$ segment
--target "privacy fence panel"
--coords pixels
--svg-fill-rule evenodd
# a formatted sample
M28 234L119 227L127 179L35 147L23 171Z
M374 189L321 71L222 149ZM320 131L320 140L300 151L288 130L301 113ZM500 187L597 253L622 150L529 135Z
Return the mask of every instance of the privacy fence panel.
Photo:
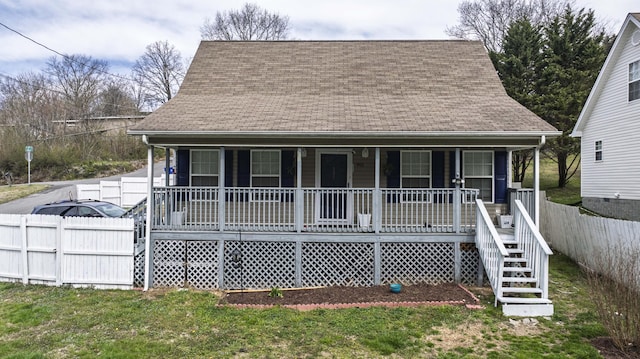
M21 226L22 215L0 214L0 278L7 280L9 279L22 280L23 262Z
M24 283L55 285L93 286L99 288L133 288L134 263L133 220L117 218L79 218L38 215L0 215L0 281L20 281Z
M638 259L640 255L640 222L597 217L581 214L577 207L568 206L546 201L541 201L541 209L540 224L541 234L550 242L551 246L574 260L595 270L600 270L603 266L603 260L612 265L626 266L626 268L633 268L640 269L640 266L624 262L630 259ZM638 282L640 286L640 273L637 273Z

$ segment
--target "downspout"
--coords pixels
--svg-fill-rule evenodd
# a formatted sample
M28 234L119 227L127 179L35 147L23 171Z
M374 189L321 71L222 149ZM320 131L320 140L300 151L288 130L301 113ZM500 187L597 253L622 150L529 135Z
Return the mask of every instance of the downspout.
M534 222L538 230L539 229L540 207L540 150L546 142L546 138L543 134L541 137L539 145L535 147L534 154L534 168L535 166L534 175L534 206L535 204L534 213Z

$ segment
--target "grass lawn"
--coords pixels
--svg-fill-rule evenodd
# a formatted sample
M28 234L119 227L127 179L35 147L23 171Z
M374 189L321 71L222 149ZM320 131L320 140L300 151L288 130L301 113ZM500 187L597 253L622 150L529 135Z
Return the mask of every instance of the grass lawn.
M0 357L17 358L102 357L121 358L248 357L252 358L349 357L380 357L390 355L398 358L423 357L446 358L600 358L599 353L588 343L591 338L607 335L596 319L583 274L567 257L556 255L551 258L551 295L557 313L549 319L540 318L536 325L518 323L514 325L495 308L490 290L483 288L481 298L486 310L472 310L461 307L383 308L299 311L288 309L237 309L217 306L218 296L212 292L187 290L115 291L47 287L0 283Z
M576 173L569 181L569 182L565 188L559 188L558 185L557 164L548 158L541 158L540 163L540 186L541 190L545 191L547 198L556 203L572 205L581 202L580 174L580 169L578 169ZM527 170L523 187L533 188L533 163Z

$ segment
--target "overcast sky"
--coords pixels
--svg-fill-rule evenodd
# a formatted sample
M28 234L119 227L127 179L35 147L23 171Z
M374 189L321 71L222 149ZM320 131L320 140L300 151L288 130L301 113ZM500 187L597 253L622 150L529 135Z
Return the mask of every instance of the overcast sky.
M127 75L133 62L143 54L147 45L156 41L167 40L179 50L184 58L192 58L200 40L200 28L206 17L213 18L218 11L240 8L247 0L178 1L174 0L101 0L86 1L72 0L0 0L0 23L9 27L56 51L67 54L81 54L108 61L112 71ZM448 0L260 0L252 1L265 9L290 17L291 37L300 40L373 39L448 39L444 28L458 24L457 8L460 1ZM54 53L24 38L0 25L0 75L14 76L23 72L39 72ZM596 16L609 22L617 32L628 12L640 12L640 2L636 0L577 0L577 6L594 9Z

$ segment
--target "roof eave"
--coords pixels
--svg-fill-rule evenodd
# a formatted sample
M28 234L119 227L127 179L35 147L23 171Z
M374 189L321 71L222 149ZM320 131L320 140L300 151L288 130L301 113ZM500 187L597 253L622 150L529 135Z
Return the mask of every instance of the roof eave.
M618 33L616 38L598 75L586 100L579 116L570 137L581 137L585 125L593 106L593 100L602 85L604 74L609 65L617 55L620 50L618 50L618 45L621 40L621 36L624 32L629 24L632 23L640 30L640 21L631 14L629 12L621 28Z
M337 137L346 138L399 138L403 137L418 138L457 138L480 137L489 137L502 138L509 137L513 138L552 137L560 136L562 131L430 131L426 132L408 131L387 131L383 132L359 131L308 131L304 132L288 131L182 131L178 132L174 131L159 131L129 130L128 135L138 135L172 137L183 137L197 138L208 137L213 138L230 136L252 138L304 138L308 137L319 138L333 138Z

